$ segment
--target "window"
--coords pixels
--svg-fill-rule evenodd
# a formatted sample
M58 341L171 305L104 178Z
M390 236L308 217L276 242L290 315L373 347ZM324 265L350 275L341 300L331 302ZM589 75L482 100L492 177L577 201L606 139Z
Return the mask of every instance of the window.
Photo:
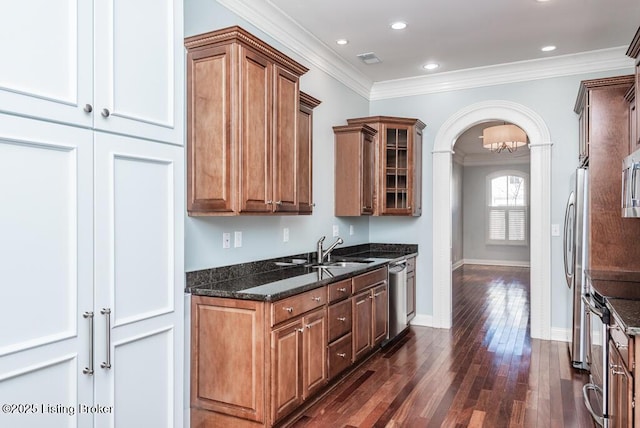
M489 244L512 245L527 245L528 225L527 174L516 171L501 171L487 176L487 240Z

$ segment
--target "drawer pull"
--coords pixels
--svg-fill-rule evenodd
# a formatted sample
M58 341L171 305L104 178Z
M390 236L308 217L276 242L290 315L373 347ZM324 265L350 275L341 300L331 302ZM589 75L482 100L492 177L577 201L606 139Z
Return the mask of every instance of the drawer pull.
M346 317L338 317L337 320L343 322L345 322L346 321Z
M297 328L296 331L302 333L304 332L304 328Z
M283 309L289 313L293 313L294 308L292 307L283 307Z
M338 356L342 358L346 358L346 353L337 353L337 357Z
M377 297L381 295L383 293L376 293L375 292L374 297Z
M616 341L615 344L617 349L624 349L628 348L628 344L626 345L625 345L621 343Z
M616 370L622 367L621 366L613 364L610 364L610 367L612 375L623 375L626 373L622 370Z
M348 290L344 287L340 288L337 288L337 291L342 292L343 292L343 293L347 291Z
M321 301L321 297L312 297L311 299L314 301L319 302Z

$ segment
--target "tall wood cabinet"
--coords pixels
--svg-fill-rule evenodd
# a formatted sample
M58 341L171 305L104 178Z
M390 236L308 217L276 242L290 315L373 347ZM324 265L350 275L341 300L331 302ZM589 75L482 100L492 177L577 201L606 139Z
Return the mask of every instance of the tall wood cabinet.
M308 144L307 139L298 136L298 126L310 125L310 121L301 124L299 79L308 69L236 26L184 39L187 50L187 208L190 215L220 215L294 213L299 211L299 191L308 174L305 163L299 171L299 145ZM313 106L315 101L307 97L304 102ZM305 193L303 199L311 197Z
M298 118L298 137L297 156L298 162L297 166L298 194L298 214L311 214L313 210L313 184L312 180L313 174L312 162L313 142L313 109L317 107L321 102L308 94L300 91L300 108Z
M126 2L115 7L112 1L53 1L41 2L35 15L32 2L11 4L0 16L0 24L15 37L0 39L0 50L12 58L2 70L0 131L0 199L6 209L0 210L0 252L2 256L0 322L5 327L0 338L0 400L4 403L27 403L58 404L75 409L75 413L0 414L0 425L27 427L54 426L183 426L184 336L184 203L183 92L182 1L165 0L152 3ZM79 411L78 405L100 406L102 412Z
M375 152L374 137L377 131L367 125L346 125L333 127L335 139L335 216L356 216L373 214L374 210L375 176L374 170L375 164Z
M628 121L629 109L624 97L635 80L633 75L614 77L582 81L574 109L581 119L580 146L584 148L584 162L588 163L588 218L589 268L595 270L637 270L640 248L627 243L640 241L640 222L620 217L621 195L621 162L628 152L629 130Z
M425 124L418 119L382 116L347 119L348 125L366 124L377 131L374 137L375 155L374 173L375 177L375 195L373 215L391 215L420 216L422 211L422 134Z
M627 55L635 59L635 68L633 104L633 112L630 120L634 123L630 126L635 130L635 135L632 134L630 140L630 153L640 148L640 29L639 27L627 51Z

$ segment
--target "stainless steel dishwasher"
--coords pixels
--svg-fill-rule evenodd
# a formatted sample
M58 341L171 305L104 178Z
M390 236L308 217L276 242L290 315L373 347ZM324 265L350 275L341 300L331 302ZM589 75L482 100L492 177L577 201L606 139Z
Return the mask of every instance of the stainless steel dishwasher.
M402 260L390 263L389 268L389 342L407 327L407 261L404 259Z

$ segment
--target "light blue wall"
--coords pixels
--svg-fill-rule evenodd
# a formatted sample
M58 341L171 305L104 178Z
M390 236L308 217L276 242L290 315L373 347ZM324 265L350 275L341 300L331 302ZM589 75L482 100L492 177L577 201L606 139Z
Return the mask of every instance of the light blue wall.
M528 177L530 169L529 164L521 165L502 165L464 166L463 195L464 217L463 226L463 259L470 260L508 262L530 262L530 252L529 245L520 246L490 245L486 243L486 216L487 210L486 177L493 172L508 170L524 172ZM529 195L529 188L530 180L527 180L527 187L526 194Z
M311 69L301 80L301 89L323 102L313 111L313 194L316 205L311 216L273 216L185 218L185 269L190 271L305 252L314 251L317 239L326 234L327 242L332 242L332 225L337 224L346 246L369 242L369 222L367 218L338 218L334 217L334 140L332 126L346 124L346 118L367 116L369 107L369 102L324 72L309 66L309 63L213 0L185 0L185 36L190 36L234 25L240 26ZM243 231L242 248L233 248L233 231ZM230 232L232 237L231 249L222 249L222 232ZM284 244L282 237L285 226L290 229L290 241ZM349 225L354 225L354 235L349 235Z
M563 225L565 204L569 191L569 176L577 165L578 121L573 109L580 80L633 73L631 68L603 73L594 73L477 88L375 101L371 102L370 115L391 115L417 117L427 124L423 137L423 216L413 221L405 219L382 219L372 218L370 222L370 241L389 239L419 243L420 253L417 280L417 313L429 315L433 313L431 299L433 287L431 276L432 268L432 186L449 185L445 183L433 183L430 168L432 164L432 153L435 137L439 129L448 118L465 107L478 102L493 100L507 100L527 106L542 117L550 131L552 141L551 202L551 224ZM562 253L562 241L560 237L552 237L551 248L552 328L567 329L571 324L567 313L570 295L564 279Z
M454 265L463 259L464 249L463 232L464 220L464 215L467 210L463 202L464 176L465 168L457 162L452 162L451 202L452 222L452 245L451 260Z

